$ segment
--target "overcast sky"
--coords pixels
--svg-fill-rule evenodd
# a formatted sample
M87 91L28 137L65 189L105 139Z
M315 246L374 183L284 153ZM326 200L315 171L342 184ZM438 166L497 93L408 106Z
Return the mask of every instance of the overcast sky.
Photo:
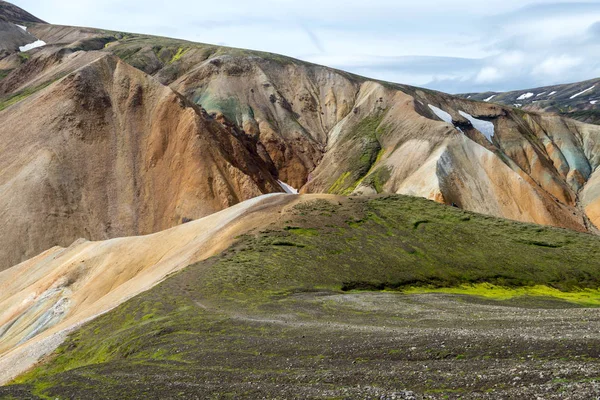
M274 52L346 70L370 77L432 88L453 93L494 90L500 91L571 82L600 77L600 1L449 0L360 0L224 0L216 1L194 0L11 0L15 4L51 23L87 26L181 38L194 41Z

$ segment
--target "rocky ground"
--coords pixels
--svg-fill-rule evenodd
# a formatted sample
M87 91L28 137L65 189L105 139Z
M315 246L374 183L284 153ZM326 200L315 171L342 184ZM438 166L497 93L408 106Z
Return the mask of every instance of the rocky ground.
M600 395L600 316L595 308L600 298L597 288L597 236L554 228L535 226L482 216L417 198L400 196L299 198L297 203L289 202L252 220L254 229L235 234L236 242L222 253L184 268L153 288L134 297L73 331L59 348L28 373L0 389L0 398L103 399L146 398L406 398L588 399ZM113 254L132 254L145 248L141 238L137 246ZM466 287L471 295L434 292ZM138 269L133 256L118 265ZM175 235L175 242L164 243L168 248L186 240L184 235ZM9 330L22 322L22 316L4 326ZM195 232L194 222L180 227Z
M129 342L129 354L119 360L78 368L27 384L0 388L0 398L115 398L337 398L394 399L589 399L600 396L600 335L600 317L596 309L576 308L567 303L542 299L513 302L481 301L476 298L437 294L408 295L389 293L317 291L276 296L269 305L234 310L229 303L209 303L190 295L194 307L185 328L161 321L151 313L144 316L146 329L155 333L145 343ZM152 309L158 301L171 300L167 292L183 291L190 281L183 273L144 301ZM78 346L76 337L66 346Z

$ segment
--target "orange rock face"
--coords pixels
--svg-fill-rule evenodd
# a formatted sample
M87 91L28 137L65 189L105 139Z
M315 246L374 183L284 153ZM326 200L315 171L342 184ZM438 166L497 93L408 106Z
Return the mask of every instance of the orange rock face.
M0 127L1 156L0 197L4 228L0 236L0 267L5 268L55 245L67 246L78 238L98 239L155 232L204 216L258 195L281 190L271 172L273 168L258 156L255 142L244 135L208 117L201 109L145 74L108 54L100 54L99 58L0 113L3 122Z

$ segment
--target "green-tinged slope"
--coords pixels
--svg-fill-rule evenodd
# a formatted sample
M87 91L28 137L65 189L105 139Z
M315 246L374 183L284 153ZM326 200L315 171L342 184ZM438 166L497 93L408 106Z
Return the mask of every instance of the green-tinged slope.
M320 287L333 289L372 288L400 288L413 285L454 286L466 283L489 283L514 286L547 285L565 290L585 287L596 288L600 286L600 267L596 261L600 251L598 238L592 235L580 234L565 230L524 224L475 214L412 197L393 196L368 200L353 198L341 205L322 200L299 205L285 228L245 237L207 273L203 290L221 296L235 296L260 291Z
M552 322L550 315L522 320L515 314L500 323L501 313L495 305L493 317L486 316L486 306L477 303L465 311L451 297L422 297L387 291L375 293L349 289L395 289L456 287L467 284L491 284L511 287L519 294L553 295L553 290L539 292L539 285L571 291L571 303L539 297L543 307L576 307L578 289L600 287L599 240L596 236L482 216L421 199L399 196L368 198L332 198L304 202L282 210L279 219L267 229L240 237L236 245L218 256L192 266L75 331L48 361L0 391L0 396L55 398L134 398L313 397L368 398L382 393L365 391L365 385L391 391L407 387L438 395L472 390L465 386L473 374L475 392L504 389L505 384L474 377L489 368L509 368L527 354L542 368L554 368L542 362L598 357L598 339L588 339L583 347L555 337L551 340L532 343L511 334L494 339L470 339L471 347L464 348L464 338L452 338L442 329L480 324L481 330L498 325L503 329L537 329ZM448 376L434 372L451 361L463 363L463 374ZM598 293L588 289L583 303L597 301ZM577 370L568 379L587 379L590 375ZM424 329L421 334L407 333L415 328ZM528 305L524 297L515 304ZM536 286L538 291L527 292L526 288ZM497 379L512 379L510 373ZM422 365L431 362L431 371Z

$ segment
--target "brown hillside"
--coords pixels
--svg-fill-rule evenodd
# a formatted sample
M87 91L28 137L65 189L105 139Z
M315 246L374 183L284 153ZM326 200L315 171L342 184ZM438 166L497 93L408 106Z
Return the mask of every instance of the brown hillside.
M258 156L256 143L235 130L208 117L201 109L152 78L106 53L80 53L72 58L82 57L89 63L47 87L43 88L0 112L0 141L2 145L0 163L0 207L3 211L4 228L0 236L0 267L5 268L55 245L67 246L78 238L102 239L119 236L155 232L214 212L263 193L281 190L271 174L272 166ZM80 61L66 60L75 66Z

